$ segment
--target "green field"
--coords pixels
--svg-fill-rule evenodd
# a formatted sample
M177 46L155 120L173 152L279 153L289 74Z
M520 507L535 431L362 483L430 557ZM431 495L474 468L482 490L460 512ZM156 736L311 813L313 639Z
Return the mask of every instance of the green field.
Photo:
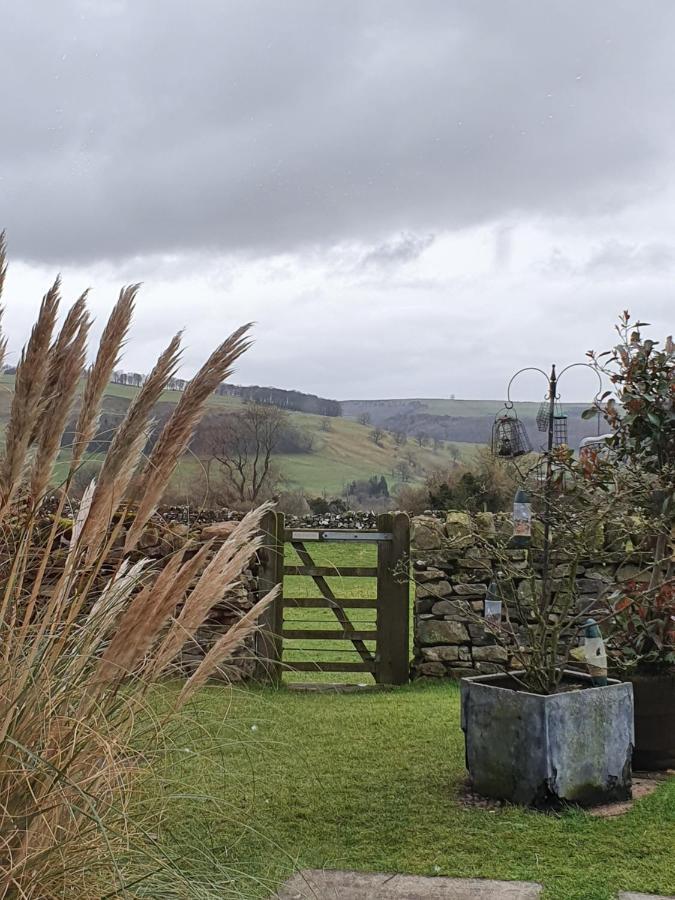
M391 487L398 483L398 477L393 474L397 464L412 454L414 462L410 464L410 478L413 483L420 481L426 472L449 464L454 459L447 446L436 451L429 447L420 447L411 439L404 447L398 448L390 435L385 435L380 448L371 439L371 428L345 418L334 418L330 420L331 431L323 431L324 417L294 412L289 415L294 425L313 435L314 452L303 454L279 455L275 457L286 490L302 490L310 496L333 496L341 494L346 484L355 480L363 480L375 475L385 475ZM188 455L183 461L174 479L174 489L186 499L191 492L205 497L208 493L203 464ZM9 411L13 386L13 376L0 376L0 429L4 427ZM129 386L110 384L106 390L106 397L129 401L136 395L137 389ZM232 411L242 406L236 398L212 395L208 406L214 410ZM469 462L479 445L468 443L459 443L454 445L461 461ZM176 403L181 395L178 391L165 391L160 402L168 404ZM57 472L57 477L62 476L63 464Z
M400 482L394 471L398 463L406 460L410 468L411 483L418 483L433 469L449 465L453 459L450 447L446 446L435 451L430 447L420 447L411 438L404 447L397 447L391 435L386 434L378 447L371 438L371 428L346 418L331 418L329 431L323 431L324 417L294 412L289 415L293 424L313 436L314 452L275 456L275 461L281 473L283 488L291 491L302 490L309 496L339 496L347 484L355 480L366 480L372 476L385 475L391 490ZM203 463L188 454L181 463L172 484L175 501L201 503L209 494ZM131 401L137 392L137 387L109 384L106 390L106 405L121 417L125 407L120 401ZM9 412L13 386L13 376L0 376L0 429L4 429ZM208 402L212 410L232 411L242 406L236 398L213 395ZM460 461L469 462L479 445L468 443L453 444ZM175 404L181 396L179 392L165 391L161 399L162 404ZM57 467L56 480L63 478L68 454L64 454L61 464Z
M620 889L670 894L675 890L675 861L672 838L675 821L675 779L619 817L599 819L579 810L547 815L508 806L490 810L465 806L461 801L465 776L463 738L459 725L459 692L455 685L413 685L383 693L356 695L300 694L281 689L233 689L215 686L205 688L192 709L193 724L182 727L177 748L158 774L173 797L159 830L169 853L177 844L190 848L178 862L185 878L215 886L206 898L269 898L278 882L296 869L310 867L538 881L545 886L544 900L611 900ZM147 896L166 896L149 886Z
M350 642L339 640L320 640L309 642L305 640L285 640L284 662L308 661L323 662L360 662L360 657ZM377 557L376 544L308 543L306 546L316 564L324 566L375 566ZM330 609L291 609L285 610L284 617L286 627L314 630L339 627L334 614ZM326 580L337 598L376 599L376 579L330 577ZM309 576L284 576L284 596L289 597L321 597L321 592ZM317 680L360 682L374 682L369 673L342 673L338 676L313 673L286 673L283 678L288 681ZM375 609L351 609L346 611L351 622L362 630L370 630L375 628L376 613ZM301 563L293 547L286 545L286 563L292 565ZM374 641L365 641L366 647L372 651L375 647Z
M299 868L330 868L534 881L544 884L543 900L611 900L620 889L664 893L675 891L675 863L671 836L675 820L675 783L673 779L620 818L599 819L577 809L550 815L507 806L485 809L464 803L464 741L459 725L459 692L456 684L417 684L381 693L356 695L292 693L288 689L208 687L197 699L179 736L180 746L158 773L173 798L163 816L168 853L175 844L192 848L178 863L185 878L207 884L219 898L269 898L279 882ZM317 565L374 565L376 552L373 544L309 543L308 547ZM308 650L306 641L287 641L286 660L357 660L357 654L345 642L317 641ZM285 611L286 624L312 630L335 624L331 611L298 609ZM343 597L375 597L373 579L329 577L334 594ZM285 596L320 596L319 590L308 576L285 576ZM283 681L371 681L370 675L286 674ZM375 611L350 610L350 618L366 630L374 623ZM300 562L292 548L287 548L286 563Z
M132 386L115 384L110 383L107 387L105 393L108 396L123 398L129 400L133 399L138 389ZM237 399L232 397L213 394L207 402L209 407L216 409L236 409L240 404ZM183 392L166 390L160 396L160 403L166 403L173 404L177 403Z
M294 413L291 417L295 424L314 435L315 449L313 453L278 456L277 460L290 487L302 487L309 494L339 494L348 482L358 479L366 479L372 475L385 474L390 485L398 480L392 473L398 463L412 453L415 460L415 467L411 469L411 481L419 481L424 473L448 464L453 460L447 447L435 451L429 447L420 448L412 439L402 448L397 448L391 435L385 435L380 448L371 439L371 428L345 418L331 419L331 432L321 431L322 417ZM475 453L478 444L455 444L461 461L469 461Z
M469 417L486 416L492 418L503 409L503 401L468 400L430 399L421 401L428 412L439 415L447 415L457 417ZM521 418L535 418L540 406L540 402L518 402L514 404L514 409ZM590 401L585 404L563 404L567 414L571 416L582 411L589 405Z

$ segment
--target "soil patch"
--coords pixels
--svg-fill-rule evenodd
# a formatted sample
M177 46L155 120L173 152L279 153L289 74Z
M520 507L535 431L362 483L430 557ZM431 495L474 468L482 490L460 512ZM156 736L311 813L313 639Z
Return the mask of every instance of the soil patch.
M632 799L583 808L585 812L596 817L613 817L622 815L629 811L635 802L655 792L659 786L675 774L675 770L668 770L664 772L634 772L632 780ZM465 809L483 809L489 811L496 811L502 808L512 806L508 801L502 801L484 797L472 791L468 778L463 784L458 796L458 804ZM547 815L556 814L553 810L538 810Z

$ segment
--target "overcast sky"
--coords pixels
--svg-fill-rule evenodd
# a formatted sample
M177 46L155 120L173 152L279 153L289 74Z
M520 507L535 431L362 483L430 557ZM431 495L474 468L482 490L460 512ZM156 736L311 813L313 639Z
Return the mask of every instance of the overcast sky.
M6 294L6 324L15 359L43 292L56 271L62 271L68 299L90 284L92 307L101 325L121 283L144 281L124 368L143 372L176 329L186 327L184 376L189 376L215 343L242 321L256 319L256 344L239 366L235 381L291 387L341 399L414 396L501 397L512 371L522 365L564 364L611 345L613 321L624 307L652 323L655 338L673 331L675 280L675 4L669 0L274 0L34 0L25 4L5 1L0 32L0 225L8 231L11 265ZM561 384L564 399L581 400L595 392L588 372ZM523 398L539 398L544 386L525 378L519 391Z

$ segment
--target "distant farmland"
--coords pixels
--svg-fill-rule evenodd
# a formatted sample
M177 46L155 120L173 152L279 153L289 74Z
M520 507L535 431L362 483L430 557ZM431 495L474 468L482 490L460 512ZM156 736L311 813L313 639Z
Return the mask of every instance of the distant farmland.
M361 424L348 418L330 417L330 430L324 430L325 417L297 412L288 414L293 425L313 435L313 452L281 455L275 457L287 490L303 490L309 496L341 494L346 484L355 480L365 480L374 475L386 477L391 491L401 480L395 472L397 465L406 460L415 460L409 466L411 483L419 482L427 472L455 461L469 461L476 451L476 444L463 442L453 446L446 445L435 450L432 445L421 447L412 438L404 447L397 447L392 434L384 434L378 447L371 438L371 426ZM176 495L187 499L191 491L202 496L192 498L199 503L206 491L204 465L188 453L174 478L174 487ZM103 409L114 421L121 420L129 403L138 391L135 387L110 383L107 389ZM0 428L3 432L8 417L14 382L13 376L0 376ZM221 410L225 413L241 408L241 402L234 397L215 395L208 402L214 414ZM157 408L157 417L161 419L180 398L181 392L165 391ZM63 474L68 456L64 450L63 461L57 474Z
M409 435L423 434L460 444L467 443L484 444L489 442L494 418L504 407L501 401L434 399L412 399L367 400L342 401L343 416L355 419L367 415L374 424L391 431L400 430ZM561 408L568 418L569 445L576 448L583 437L598 434L598 419L582 420L581 413L589 404L563 404ZM536 426L536 417L540 404L535 402L515 403L515 411L525 424L535 449L543 445L543 438Z

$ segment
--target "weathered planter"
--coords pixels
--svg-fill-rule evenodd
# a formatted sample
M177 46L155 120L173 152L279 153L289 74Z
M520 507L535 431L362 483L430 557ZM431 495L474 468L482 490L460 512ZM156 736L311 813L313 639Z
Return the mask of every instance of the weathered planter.
M635 712L635 746L633 756L633 768L644 770L663 770L675 767L675 672L659 675L634 675L629 679L633 687Z
M612 680L608 686L594 688L588 676L568 671L564 677L567 684L579 684L583 688L545 696L514 689L507 673L463 679L461 683L461 724L465 735L466 763L474 791L485 796L534 807L554 807L566 804L586 805L631 798L631 761L634 739L632 685Z

